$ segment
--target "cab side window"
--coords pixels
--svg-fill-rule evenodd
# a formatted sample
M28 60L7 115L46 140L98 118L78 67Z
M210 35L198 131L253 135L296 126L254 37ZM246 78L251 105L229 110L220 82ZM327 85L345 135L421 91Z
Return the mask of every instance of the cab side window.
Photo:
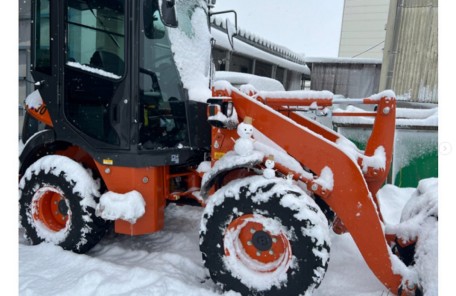
M80 1L70 0L68 5L67 14L67 33L68 37L67 48L67 65L75 67L104 76L112 78L120 78L124 73L124 56L125 52L124 39L124 8L123 1Z
M49 0L37 0L36 10L35 12L36 16L35 33L35 59L34 70L45 73L51 75L51 65L50 26L50 9Z

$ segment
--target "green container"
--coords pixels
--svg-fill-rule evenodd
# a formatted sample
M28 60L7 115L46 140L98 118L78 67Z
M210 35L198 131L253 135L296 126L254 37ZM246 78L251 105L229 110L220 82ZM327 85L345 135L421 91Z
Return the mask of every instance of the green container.
M403 188L410 187L415 188L420 180L432 177L438 177L438 131L437 127L421 126L396 126L395 144L390 175L387 182ZM351 123L349 124L341 124L335 125L336 131L352 141L359 149L364 150L372 129L372 127L364 124L357 124Z

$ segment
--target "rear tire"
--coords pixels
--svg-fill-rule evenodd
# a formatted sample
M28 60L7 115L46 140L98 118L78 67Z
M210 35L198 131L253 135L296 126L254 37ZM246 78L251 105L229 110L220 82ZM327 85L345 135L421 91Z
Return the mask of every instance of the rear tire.
M98 190L99 186L81 165L67 157L54 155L43 157L30 166L26 171L20 182L20 197L19 201L20 211L20 223L25 232L25 237L33 244L39 244L45 242L60 246L64 249L79 253L85 253L98 243L106 232L108 225L104 220L95 216L96 202L99 196Z
M296 187L289 185L282 179L266 179L261 176L254 176L230 183L218 191L210 198L203 215L200 234L200 246L205 266L208 270L212 279L225 290L233 290L244 295L303 295L311 292L318 287L325 274L328 264L330 247L328 222L314 201Z

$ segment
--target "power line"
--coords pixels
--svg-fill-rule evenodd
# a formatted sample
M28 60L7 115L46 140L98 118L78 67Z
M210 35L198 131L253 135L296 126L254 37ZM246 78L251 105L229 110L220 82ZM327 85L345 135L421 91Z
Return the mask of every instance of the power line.
M384 43L386 41L381 41L381 42L377 44L362 52L354 56L351 57L354 58L367 52Z

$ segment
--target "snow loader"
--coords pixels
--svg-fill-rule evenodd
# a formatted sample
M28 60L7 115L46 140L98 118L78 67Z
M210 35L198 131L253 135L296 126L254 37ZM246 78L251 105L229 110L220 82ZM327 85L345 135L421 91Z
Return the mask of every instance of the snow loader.
M388 176L393 150L396 104L393 92L388 91L348 103L376 105L376 111L360 114L332 114L374 116L375 123L365 151L361 151L341 135L301 115L303 109L318 112L340 102L329 92L281 92L241 91L226 81L211 82L211 43L209 21L215 1L186 0L33 0L31 72L37 89L24 100L27 113L22 134L25 144L19 156L19 218L27 239L33 244L48 242L77 253L85 253L98 243L109 229L127 235L145 235L163 229L165 208L168 202L186 202L204 206L200 235L200 247L205 265L213 281L226 290L233 290L245 295L309 295L321 283L329 263L330 251L329 231L350 233L371 270L394 295L420 295L420 283L409 271L406 264L413 264L413 240L404 241L394 233L386 233L375 195ZM249 133L245 138L247 144L236 151L239 127L244 123L256 132L254 141ZM227 34L232 43L234 34Z

